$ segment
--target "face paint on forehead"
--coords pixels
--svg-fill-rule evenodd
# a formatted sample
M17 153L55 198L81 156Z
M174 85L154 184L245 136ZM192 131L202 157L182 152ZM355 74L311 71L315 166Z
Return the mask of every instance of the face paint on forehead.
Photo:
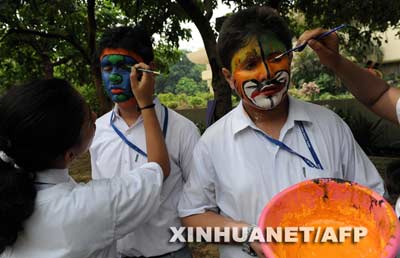
M103 66L108 65L116 65L120 64L133 65L138 63L138 61L131 57L117 54L111 54L113 55L108 55L103 57L101 61L101 65Z
M257 40L253 36L245 46L237 51L234 55L231 61L231 71L234 72L237 67L249 57L254 56L254 57L259 56L261 54L259 46Z
M276 34L268 30L267 32L257 37L257 36L250 38L246 45L238 50L234 55L231 61L231 71L234 72L238 65L239 65L243 62L248 58L259 57L263 58L264 62L266 61L265 59L269 57L271 54L284 52L286 49L285 45L277 38Z
M272 54L277 53L281 53L287 50L286 49L286 48L282 41L280 41L277 37L275 33L269 31L264 34L260 35L257 40L258 40L258 44L264 57L266 58Z

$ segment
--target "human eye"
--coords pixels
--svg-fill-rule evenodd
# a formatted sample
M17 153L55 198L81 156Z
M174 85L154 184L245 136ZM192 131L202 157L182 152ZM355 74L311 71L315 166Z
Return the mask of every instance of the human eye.
M284 54L282 57L281 53L277 52L279 53L274 53L269 56L268 55L268 59L267 57L268 62L273 63L278 63L282 61L282 60L285 56Z
M110 65L106 65L102 66L102 71L105 72L111 72L112 70L112 66Z
M119 63L118 66L119 69L121 69L129 71L131 70L132 65L130 65L126 63Z
M246 70L250 70L254 69L257 65L259 61L257 57L250 57L246 59L244 63L244 69Z

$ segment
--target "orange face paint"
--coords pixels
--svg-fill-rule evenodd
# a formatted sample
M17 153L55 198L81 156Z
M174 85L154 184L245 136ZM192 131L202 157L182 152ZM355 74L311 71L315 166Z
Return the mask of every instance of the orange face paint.
M121 55L128 56L136 60L138 63L143 62L143 58L139 55L132 51L120 48L105 48L102 52L100 56L100 61L102 60L104 56L109 55Z
M290 63L289 57L285 56L278 60L274 60L275 57L286 50L284 44L278 40L274 33L269 32L259 37L254 37L250 39L247 45L237 51L234 55L231 62L231 69L236 90L243 101L259 109L267 110L276 107L281 101L287 90L290 79L289 77Z

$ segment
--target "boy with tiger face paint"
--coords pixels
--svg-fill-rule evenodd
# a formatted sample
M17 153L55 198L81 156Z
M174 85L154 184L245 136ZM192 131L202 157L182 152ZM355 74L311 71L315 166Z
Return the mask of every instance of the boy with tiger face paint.
M231 68L233 80L233 87L244 102L258 109L265 110L269 110L274 108L281 103L287 92L289 86L290 76L290 67L291 57L285 56L279 59L273 59L278 55L286 50L285 46L277 37L273 32L268 31L259 36L255 36L251 37L248 43L244 47L239 49L234 55L231 62Z
M323 107L295 99L287 94L290 80L290 67L292 56L286 55L276 59L278 55L292 48L291 36L287 25L274 9L263 6L255 6L230 15L225 21L220 30L217 47L222 66L222 72L230 86L241 98L239 105L207 129L198 142L193 153L193 164L190 177L184 188L178 209L184 225L188 227L226 227L242 229L243 234L248 234L250 226L256 224L261 212L267 203L279 192L301 181L324 177L329 178L338 178L357 182L373 189L380 194L384 193L383 182L376 169L355 141L350 130L343 120L331 111ZM253 249L258 257L263 257L260 243L254 242L241 245L219 245L220 258L249 258L249 248Z

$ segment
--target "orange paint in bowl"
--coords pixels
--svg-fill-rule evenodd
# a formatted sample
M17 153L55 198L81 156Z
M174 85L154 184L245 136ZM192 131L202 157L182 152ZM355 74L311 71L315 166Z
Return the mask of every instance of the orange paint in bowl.
M264 209L259 220L259 226L264 232L267 227L275 228L280 227L310 227L315 230L310 232L308 241L303 241L304 234L298 233L298 241L293 243L285 243L272 241L262 244L263 253L269 258L310 258L319 257L330 258L336 257L345 258L349 257L366 258L394 258L400 246L400 225L392 207L380 195L369 189L356 183L335 179L315 179L301 182L286 189L275 196ZM354 242L352 237L347 237L339 241L332 241L332 238L322 243L320 239L327 233L327 229L334 230L336 239L340 236L339 231L341 227L348 227L352 228L361 227L367 228L368 232L365 237L361 237L359 242Z

